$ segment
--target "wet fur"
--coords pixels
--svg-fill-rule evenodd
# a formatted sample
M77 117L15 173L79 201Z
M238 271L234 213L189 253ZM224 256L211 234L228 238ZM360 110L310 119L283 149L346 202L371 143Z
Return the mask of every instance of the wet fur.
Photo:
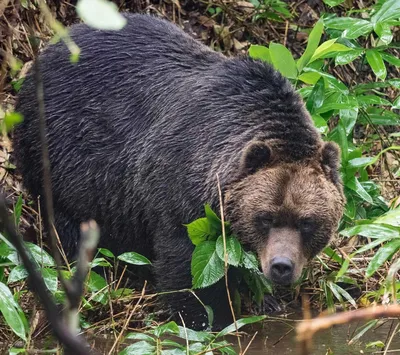
M44 50L41 56L56 224L65 249L73 256L77 246L79 222L94 218L101 227L101 245L117 254L127 251L143 253L153 260L156 285L161 290L191 288L190 262L193 248L183 225L203 215L203 203L208 202L215 208L219 207L216 177L218 173L225 195L230 196L228 209L238 235L254 249L261 248L266 236L250 233L252 213L258 209L281 208L289 177L297 187L299 199L291 199L289 211L313 212L327 218L330 232L338 216L329 200L337 200L337 192L332 184L328 184L320 166L322 141L300 99L287 80L265 63L247 58L226 58L194 40L174 25L154 17L139 15L126 15L129 23L120 31L98 31L81 24L72 27L70 34L82 51L78 64L69 63L69 51L61 42ZM34 79L31 72L27 77L20 93L16 110L23 114L24 122L15 130L14 144L18 167L25 185L34 197L42 194L41 177L42 173ZM175 317L180 310L188 327L201 328L208 322L204 309L190 293L176 293L165 299ZM276 160L276 169L261 170L251 175L244 174L241 165L244 149L253 141L267 142ZM224 325L231 320L223 283L198 292L204 302L214 307L216 326ZM320 233L304 245L309 255L328 242L330 235ZM318 168L306 164L318 162Z

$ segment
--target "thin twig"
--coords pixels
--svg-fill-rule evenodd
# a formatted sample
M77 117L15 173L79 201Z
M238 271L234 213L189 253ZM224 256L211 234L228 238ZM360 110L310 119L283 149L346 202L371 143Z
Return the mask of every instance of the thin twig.
M229 288L228 275L228 256L226 246L226 236L224 216L223 206L222 193L218 174L216 174L217 180L218 191L220 204L220 210L222 229L222 233L224 253L224 273L225 283L228 299L229 304L231 312L234 322L236 331L236 335L238 343L240 354L244 353L243 352L241 342L239 335L237 323L235 314L232 302Z

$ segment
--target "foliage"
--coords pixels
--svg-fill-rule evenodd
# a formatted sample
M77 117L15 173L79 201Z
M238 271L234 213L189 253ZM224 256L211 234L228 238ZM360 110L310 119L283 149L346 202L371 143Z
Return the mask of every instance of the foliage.
M225 271L225 257L226 255L227 267L234 267L238 269L242 279L247 285L254 295L254 299L258 304L262 301L264 294L273 292L269 282L259 270L258 262L256 257L252 252L248 252L244 250L235 236L230 233L230 224L225 221L224 226L226 236L224 241L222 230L222 221L207 203L205 206L205 217L196 220L186 225L189 237L195 246L192 258L191 266L191 270L193 278L193 288L203 288L214 284L224 277Z
M216 334L200 331L195 331L178 325L172 321L153 328L145 333L128 333L124 340L136 340L136 342L123 350L120 355L154 355L158 354L191 355L202 353L211 354L217 349L221 354L232 355L238 354L229 342L224 339L227 334L232 333L239 329L245 325L261 321L266 316L254 316L252 317L244 318L237 320L236 324L231 324ZM170 340L171 336L186 340L186 346L176 341ZM162 339L162 337L168 334L168 339Z

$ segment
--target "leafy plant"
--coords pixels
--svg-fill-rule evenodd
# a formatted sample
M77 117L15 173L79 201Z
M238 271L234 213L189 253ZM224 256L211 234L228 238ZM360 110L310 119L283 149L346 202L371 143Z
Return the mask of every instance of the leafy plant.
M225 222L224 227L226 232L225 247L222 232L222 221L211 208L207 203L205 206L205 217L196 220L186 225L189 237L194 245L196 246L192 256L191 269L193 280L193 288L202 288L210 286L216 283L224 276L225 266L225 251L226 253L228 267L235 267L239 270L243 280L252 292L257 303L260 303L266 293L272 293L272 288L270 283L259 270L259 265L256 256L251 252L245 251L236 237L231 232L229 223Z

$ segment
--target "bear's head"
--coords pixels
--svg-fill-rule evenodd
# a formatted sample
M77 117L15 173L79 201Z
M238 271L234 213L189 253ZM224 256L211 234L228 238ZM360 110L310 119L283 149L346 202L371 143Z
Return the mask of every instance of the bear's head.
M290 284L298 279L305 263L316 255L328 244L335 232L343 212L345 201L340 177L338 172L339 164L339 147L332 142L322 143L315 156L301 161L291 162L284 162L278 157L274 157L274 152L265 141L252 141L243 151L240 164L239 178L226 189L225 202L227 218L231 223L232 229L244 246L258 254L263 272L267 278L278 284Z

